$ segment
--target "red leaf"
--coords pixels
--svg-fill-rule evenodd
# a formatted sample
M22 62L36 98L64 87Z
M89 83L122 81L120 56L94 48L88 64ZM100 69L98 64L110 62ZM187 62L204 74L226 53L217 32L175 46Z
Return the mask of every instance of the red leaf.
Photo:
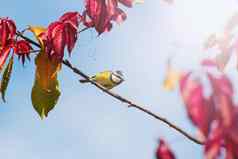
M62 59L64 55L65 42L65 38L64 25L60 25L56 26L53 30L53 32L54 32L52 37L51 37L53 42L53 46L56 56L60 58L58 59Z
M65 24L65 40L67 47L69 53L71 53L74 47L77 40L77 30L74 29L71 25L67 24L66 26Z
M7 19L7 22L10 33L10 35L9 35L11 39L15 36L16 32L16 27L15 22L9 19Z
M238 144L231 141L227 143L226 146L226 159L237 159L238 157L238 151L237 153L238 148Z
M0 53L0 71L2 69L5 63L7 58L8 58L11 48L7 47L3 49L2 49Z
M3 19L1 22L1 41L2 47L5 47L8 39L9 34L9 30L7 24Z
M64 24L61 22L54 22L53 24L52 22L48 28L47 33L47 40L43 41L46 43L46 47L49 47L46 50L50 57L54 56L61 61L64 55L65 41L65 37Z
M221 130L217 124L216 127L213 129L211 134L208 140L206 141L205 146L205 155L207 159L216 159L220 154L220 149L222 145L222 137L223 133L222 132L222 128Z
M133 1L131 0L86 0L86 10L85 10L83 15L84 23L87 27L95 27L96 31L100 34L104 32L109 31L112 27L112 21L121 22L125 20L126 19L126 15L119 7L118 9L118 4L119 2L123 4L128 7L131 7Z
M118 23L120 23L126 20L127 16L124 11L123 11L119 8L117 8L116 12L113 17L113 21L114 20Z
M41 38L44 44L45 50L48 53L49 57L55 56L58 60L62 60L64 55L64 50L67 45L68 52L71 53L74 47L77 40L78 29L79 23L80 23L82 18L79 14L78 12L68 12L61 16L59 20L59 21L54 22L49 25L47 30L42 36L41 34Z
M175 156L163 139L160 139L159 145L156 151L156 158L159 159L175 159Z
M32 48L29 42L25 40L20 40L16 42L16 49L14 53L16 53L18 55L25 55L29 54L32 49Z
M57 31L60 27L61 26L62 28L63 23L58 21L51 23L48 27L47 34L46 32L47 37L49 40L53 40L55 36Z
M183 76L180 82L180 88L186 107L189 116L194 125L202 132L205 137L205 155L207 159L216 159L220 157L222 147L225 149L225 158L228 159L238 158L238 151L237 153L238 145L238 107L235 106L233 99L234 93L232 84L228 77L218 69L218 65L214 61L210 60L204 60L202 63L202 69L197 72L189 72Z
M77 30L79 25L79 20L81 20L81 18L82 18L78 12L68 12L66 13L62 16L60 17L59 21L65 23L70 23L72 26L73 27Z
M12 40L16 33L16 27L14 22L13 21L6 18L2 18L4 19L0 19L0 37L1 45L2 47L6 47L7 43L7 41Z
M128 7L132 7L133 1L135 0L119 0L119 2Z
M109 0L105 1L105 2L107 9L108 15L111 16L115 15L116 11L117 7L118 9L118 4L117 0Z
M233 123L233 117L234 109L232 95L233 97L233 90L232 85L229 79L224 75L223 75L219 77L215 77L210 74L209 77L214 91L213 100L215 102L215 106L217 111L218 118L220 118L220 122L222 123L222 126L228 127L232 125Z
M20 58L21 58L23 65L25 61L25 57L28 57L26 58L30 59L29 54L30 56L30 50L31 52L32 48L30 44L30 43L25 40L21 40L17 41L14 47L14 53L18 55L19 57Z
M206 97L204 94L204 89L202 83L200 83L198 79L192 79L193 74L189 73L185 75L181 78L180 84L180 88L187 110L189 116L194 125L198 127L201 131L203 135L207 137L209 132L210 126L211 123L214 118L214 111L215 113L213 102L211 98L211 96Z
M209 67L218 67L216 62L214 60L208 59L204 59L201 63L202 66Z

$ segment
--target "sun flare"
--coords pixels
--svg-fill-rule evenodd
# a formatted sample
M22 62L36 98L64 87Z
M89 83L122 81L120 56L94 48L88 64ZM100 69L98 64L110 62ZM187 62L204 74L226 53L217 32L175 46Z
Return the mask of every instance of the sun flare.
M178 27L180 27L188 29L192 29L192 31L199 33L206 34L210 34L211 32L218 31L218 32L222 30L223 29L225 24L230 17L236 12L238 12L237 2L233 0L201 0L197 1L185 0L178 0L175 7L177 15L178 16L180 17L176 20L175 24L179 24Z

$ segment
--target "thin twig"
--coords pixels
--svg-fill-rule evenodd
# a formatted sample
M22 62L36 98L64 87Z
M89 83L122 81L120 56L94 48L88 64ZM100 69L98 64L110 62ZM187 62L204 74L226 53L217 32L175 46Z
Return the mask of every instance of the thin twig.
M169 121L165 118L162 117L139 105L134 103L134 102L123 97L107 89L90 79L91 78L84 73L75 67L73 67L71 63L67 60L63 60L63 64L69 68L75 73L79 75L90 82L92 84L101 90L105 93L126 104L130 107L133 107L155 118L156 119L161 121L177 131L192 141L196 143L201 145L204 144L202 141L200 141L189 134L182 129L177 126Z
M32 50L29 52L27 52L31 54L34 53L38 53L42 50Z
M79 34L89 29L90 29L90 27L86 27L78 31L78 35Z
M134 102L115 93L107 89L95 82L90 79L90 77L75 67L67 60L63 60L62 63L74 72L74 73L79 75L90 82L91 84L95 86L99 89L103 91L105 93L126 104L127 104L128 107L132 107L145 113L151 116L167 125L175 130L186 137L193 142L198 144L202 145L205 143L202 141L200 141L185 131L166 119L166 118L159 116L147 109L146 108L134 103ZM40 45L34 41L27 37L26 37L19 32L17 32L17 35L34 45L40 48ZM86 28L85 30L87 30Z
M41 44L39 44L33 40L23 35L21 32L17 31L16 34L18 36L22 38L32 44L39 48L41 48L40 45Z

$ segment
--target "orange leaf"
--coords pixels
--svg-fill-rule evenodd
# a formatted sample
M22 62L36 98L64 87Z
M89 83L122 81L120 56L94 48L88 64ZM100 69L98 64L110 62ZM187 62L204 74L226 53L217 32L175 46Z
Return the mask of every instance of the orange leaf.
M42 48L44 47L43 44L43 42L41 38L40 37L41 34L47 30L47 29L41 26L30 26L29 29L34 35L40 44Z

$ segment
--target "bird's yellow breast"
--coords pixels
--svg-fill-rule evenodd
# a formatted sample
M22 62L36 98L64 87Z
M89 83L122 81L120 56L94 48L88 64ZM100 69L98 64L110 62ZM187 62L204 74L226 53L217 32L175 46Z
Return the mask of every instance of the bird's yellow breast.
M103 72L97 73L93 78L94 82L95 81L106 88L109 89L113 88L116 84L112 82L114 81L111 80L111 76L112 72L110 71L105 71Z

